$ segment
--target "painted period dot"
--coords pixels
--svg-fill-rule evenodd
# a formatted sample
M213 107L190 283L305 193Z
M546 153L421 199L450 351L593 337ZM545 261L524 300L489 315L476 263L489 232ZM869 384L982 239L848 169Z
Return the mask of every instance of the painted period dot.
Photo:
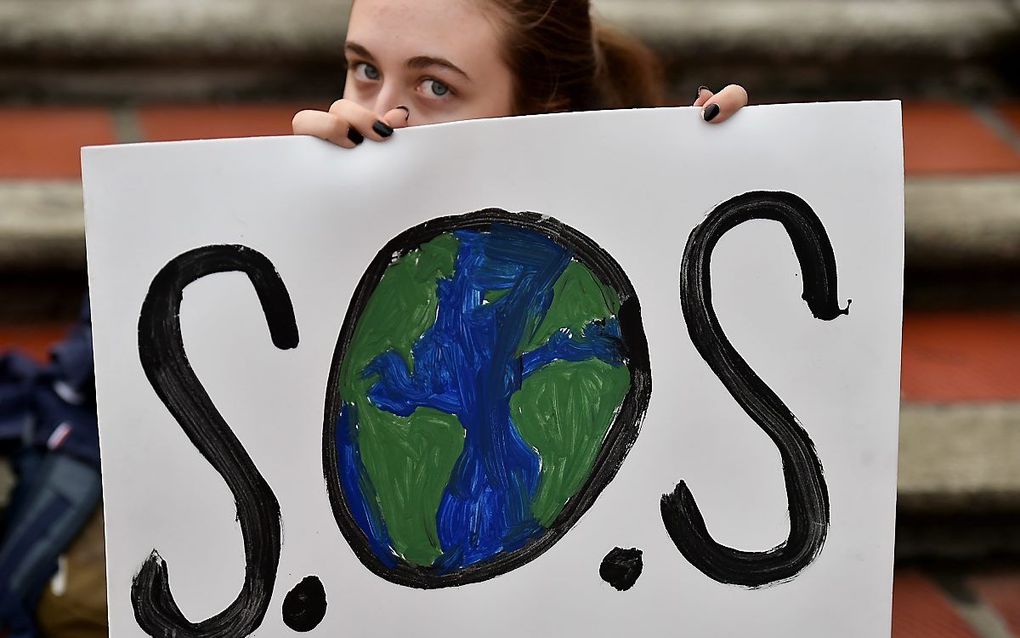
M625 549L616 547L607 554L603 560L599 570L600 577L620 592L628 590L634 585L641 573L643 566L641 550L635 548Z
M283 603L282 613L285 624L296 632L306 632L312 630L321 622L325 615L327 605L325 591L321 582L318 577L313 575L306 577L287 594Z

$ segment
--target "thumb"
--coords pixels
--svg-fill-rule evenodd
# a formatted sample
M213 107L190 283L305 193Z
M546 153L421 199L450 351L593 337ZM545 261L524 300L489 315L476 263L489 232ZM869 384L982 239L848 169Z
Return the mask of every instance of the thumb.
M407 107L399 106L392 109L385 114L382 119L386 124L395 129L409 127L410 111Z

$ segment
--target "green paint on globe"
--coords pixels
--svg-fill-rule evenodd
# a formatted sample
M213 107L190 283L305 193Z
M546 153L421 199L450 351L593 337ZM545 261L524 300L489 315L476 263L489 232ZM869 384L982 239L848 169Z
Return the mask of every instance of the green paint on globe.
M370 299L354 334L349 354L341 366L340 387L342 395L356 406L358 416L357 439L369 481L361 486L375 496L367 500L386 523L396 550L408 561L420 565L429 565L442 553L436 529L436 511L453 467L463 448L464 430L455 416L424 408L417 410L411 417L401 417L377 408L368 400L368 391L375 379L363 377L362 370L380 353L391 349L403 356L412 370L411 346L434 322L437 310L436 281L452 275L458 240L447 233L438 237L399 259L389 267Z
M438 309L437 283L453 275L460 241L448 232L397 258L384 272L355 328L349 349L340 369L340 393L354 407L358 422L354 435L365 471L360 487L376 517L384 521L394 550L408 563L428 568L444 553L437 531L437 513L455 465L464 448L465 430L456 416L429 408L417 408L408 418L375 407L367 396L377 377L362 374L366 366L382 353L392 350L405 359L409 372L414 370L412 347L435 322ZM577 362L555 361L532 373L510 399L511 419L524 441L538 453L541 463L538 487L531 502L533 518L548 528L589 478L608 431L632 383L627 366L614 366L595 358ZM517 351L519 355L539 347L560 330L580 335L586 325L616 316L621 306L616 292L599 281L587 267L573 260L556 280L551 305L537 325L527 325ZM484 294L485 303L494 303L508 293L492 289Z

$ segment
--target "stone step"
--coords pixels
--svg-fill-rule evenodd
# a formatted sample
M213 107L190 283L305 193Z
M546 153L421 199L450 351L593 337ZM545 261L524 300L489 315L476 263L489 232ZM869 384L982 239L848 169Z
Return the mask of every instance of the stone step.
M988 514L1000 512L1020 512L1020 427L1020 403L997 403L969 402L948 404L904 404L901 414L900 432L899 504L901 509L916 514L952 511L977 512Z
M941 271L957 269L1008 268L1020 265L1020 173L1015 175L958 177L954 176L907 178L905 186L906 252L909 268Z
M686 0L594 0L595 10L609 21L647 40L666 60L673 94L682 99L700 84L743 83L759 101L904 96L999 96L1020 94L1020 80L1013 62L1020 53L1020 13L1015 0L770 0L719 0L709 3ZM42 2L0 2L0 98L42 100L207 99L211 97L300 96L325 98L339 93L341 48L350 0L232 0L213 2L203 0L49 0Z
M903 559L999 560L1003 557L1020 558L1020 445L1020 403L957 403L937 405L905 404L901 412L898 490L897 557Z
M683 53L763 53L778 57L812 57L843 58L859 54L897 53L958 59L981 56L1005 44L1020 30L1020 11L1011 0L813 0L718 0L710 4L693 0L592 0L596 15L640 36L659 49ZM336 55L352 0L232 0L213 2L203 0L49 0L45 3L3 2L0 8L0 52L9 55L63 55L99 59L147 57L154 60L185 52L190 58L262 57L275 54L294 58Z

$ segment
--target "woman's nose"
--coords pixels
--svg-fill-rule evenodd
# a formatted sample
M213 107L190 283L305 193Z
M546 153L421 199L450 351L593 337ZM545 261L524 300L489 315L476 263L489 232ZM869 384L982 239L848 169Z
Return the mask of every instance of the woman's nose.
M373 110L377 115L382 116L394 108L407 102L407 97L403 95L403 92L400 87L394 84L385 84L377 94Z

